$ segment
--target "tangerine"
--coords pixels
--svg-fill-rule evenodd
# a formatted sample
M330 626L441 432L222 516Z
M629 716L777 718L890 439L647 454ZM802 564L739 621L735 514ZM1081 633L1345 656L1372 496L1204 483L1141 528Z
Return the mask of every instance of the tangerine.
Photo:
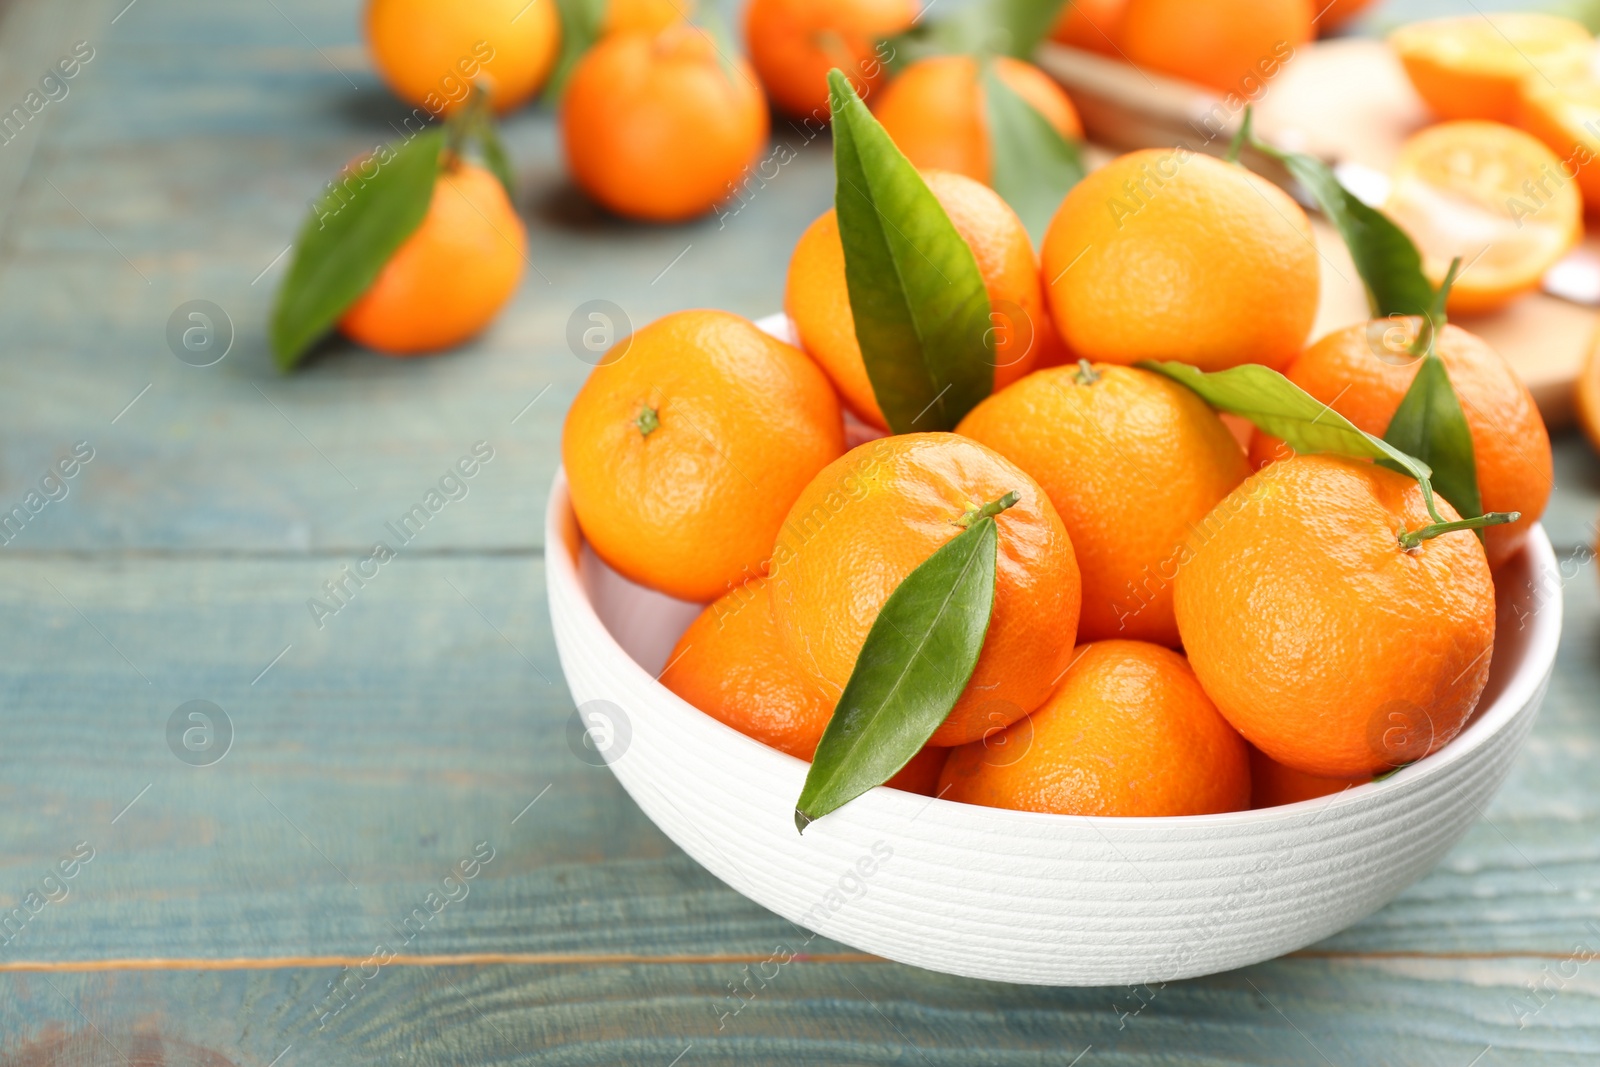
M1128 0L1121 22L1118 43L1132 63L1248 100L1254 99L1301 47L1313 40L1314 14L1309 0L1210 0L1202 5L1189 0Z
M1432 125L1405 141L1395 165L1384 211L1413 239L1422 256L1424 269L1434 286L1440 285L1454 257L1465 262L1449 293L1448 308L1452 313L1482 313L1498 309L1517 296L1538 288L1544 274L1582 237L1582 201L1577 187L1563 171L1563 164L1547 146L1530 134L1496 122L1460 121Z
M652 221L678 221L704 213L723 200L766 143L769 128L766 100L745 60L722 56L705 31L681 21L652 34L633 32L616 33L602 39L576 64L561 101L562 137L573 180L601 205L619 214Z
M839 404L825 376L802 352L766 334L749 321L726 312L697 310L674 313L648 325L608 353L578 392L563 426L562 453L574 512L586 538L600 558L628 579L685 600L710 602L761 573L790 504L813 477L845 450Z
M830 116L829 70L837 68L846 74L858 94L865 100L886 78L888 57L878 43L910 28L918 15L916 0L751 0L745 12L745 35L751 62L777 109L791 116L826 123Z
M1092 361L1129 364L1146 359L1183 361L1210 371L1250 362L1280 368L1300 351L1316 317L1319 295L1318 253L1305 212L1281 189L1241 167L1181 148L1140 150L1120 157L1090 174L1067 194L1048 229L1041 252L1053 319L1069 349Z
M454 346L482 331L516 290L526 257L526 231L500 181L487 169L457 159L438 174L424 220L389 259L371 286L343 313L338 326L350 339L388 355L411 356Z
M987 185L992 184L992 157L985 106L985 89L979 78L979 61L969 55L936 56L913 63L897 75L874 103L873 113L902 152L918 169L955 172ZM1060 86L1034 65L1007 56L993 59L998 79L1040 113L1064 138L1081 139L1083 130L1075 108Z
M1474 119L1510 122L1515 119L1523 86L1548 79L1558 83L1585 74L1594 45L1589 30L1573 19L1535 12L1479 13L1413 22L1394 31L1387 39L1418 93L1440 119Z
M1250 808L1257 809L1280 806L1339 793L1372 780L1370 775L1339 778L1320 777L1308 774L1276 762L1252 746L1250 750L1250 770L1252 787Z
M1112 365L1039 370L981 402L955 429L995 450L1033 477L1047 494L1070 535L1082 574L1082 606L1077 636L1086 643L1119 636L1177 647L1179 641L1171 585L1181 561L1187 531L1250 474L1245 458L1227 427L1194 392L1154 372Z
M995 332L994 381L997 390L1016 380L1060 347L1043 300L1035 253L1025 228L1010 207L988 187L960 175L934 171L922 175L960 236L973 251L991 303L1002 327ZM804 231L790 260L784 303L803 348L824 368L855 417L879 429L887 429L860 351L846 282L844 255L835 211L831 209Z
M1178 625L1191 666L1220 712L1242 735L1270 758L1303 773L1329 778L1368 775L1423 758L1456 737L1487 684L1495 631L1495 593L1483 547L1469 529L1446 533L1410 546L1401 539L1432 523L1416 480L1369 462L1319 455L1295 456L1272 463L1237 487L1190 536L1191 554L1176 576L1175 602ZM1448 521L1458 517L1441 498L1437 508Z
M1554 483L1550 438L1531 394L1504 358L1474 334L1448 323L1434 343L1460 402L1471 438L1482 506L1485 511L1518 511L1522 516L1514 523L1489 527L1484 532L1488 562L1495 570L1519 551L1542 514ZM1383 436L1417 372L1418 362L1407 353L1420 325L1419 317L1359 324L1327 334L1298 357L1284 372L1291 381L1369 434ZM1250 446L1251 467L1258 468L1291 451L1276 438L1257 433Z
M974 671L948 717L928 741L937 747L966 743L1017 720L1044 700L1069 662L1079 611L1079 574L1070 538L1045 494L1027 474L985 446L951 433L919 433L882 438L862 444L823 469L796 499L776 538L769 590L777 629L791 660L837 700L884 602L906 576L958 533L970 512L1015 491L1019 500L996 517L998 539L993 607L987 634Z
M1079 646L1059 687L1040 708L1000 733L952 750L939 781L943 798L1000 808L1061 814L1109 816L1182 816L1242 810L1250 804L1251 786L1248 746L1217 710L1182 655L1166 648L1137 641L1113 640Z
M435 115L450 114L466 103L473 85L483 83L495 111L505 114L533 97L549 77L558 55L562 29L554 0L475 0L471 3L440 4L434 0L369 0L365 13L365 28L374 67L398 97Z

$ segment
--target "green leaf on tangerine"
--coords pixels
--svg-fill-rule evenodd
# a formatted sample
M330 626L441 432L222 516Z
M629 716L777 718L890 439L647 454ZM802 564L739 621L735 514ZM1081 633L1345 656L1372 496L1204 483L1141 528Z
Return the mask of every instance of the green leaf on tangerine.
M1248 418L1259 430L1282 439L1298 454L1327 454L1371 460L1417 479L1433 523L1418 530L1403 532L1399 542L1410 549L1431 537L1461 529L1475 529L1517 520L1517 513L1492 513L1457 522L1447 522L1437 509L1431 471L1427 463L1403 451L1387 441L1365 433L1329 406L1315 399L1277 371L1261 365L1247 364L1208 374L1184 363L1143 361L1137 366L1165 375L1193 390L1213 408Z
M836 209L845 262L846 281L857 339L875 396L889 426L896 433L952 429L966 413L993 390L994 359L989 300L977 261L924 181L864 105L841 71L829 74L836 175Z
M795 820L799 830L892 777L920 750L948 715L972 675L984 642L993 606L997 544L996 515L1017 501L1015 492L968 514L966 528L938 549L903 580L885 602L869 633L818 747L796 807Z
M1344 241L1367 291L1372 316L1427 315L1434 302L1435 291L1424 272L1420 254L1409 236L1380 211L1365 204L1341 184L1328 165L1310 155L1280 150L1250 136L1251 147L1282 163L1311 196L1325 216L1335 225ZM1244 121L1248 129L1249 110Z
M1473 518L1483 513L1473 445L1465 414L1437 348L1438 337L1446 322L1445 309L1449 291L1459 271L1461 259L1454 259L1426 317L1420 320L1413 353L1420 348L1424 353L1416 374L1384 433L1385 441L1430 465L1436 490L1447 499L1463 518Z
M276 299L270 326L271 343L279 370L292 370L312 344L335 325L343 313L371 286L394 253L419 226L428 211L445 143L445 129L431 128L398 145L385 146L368 164L341 175L316 202L296 241L294 257Z
M1000 78L994 62L983 62L982 83L991 154L991 178L994 189L1014 209L1037 244L1067 192L1083 178L1085 171L1078 145L1060 134L1039 111L1013 90Z
M609 5L608 0L555 0L561 28L560 51L552 74L544 90L544 99L559 100L576 65L601 36Z

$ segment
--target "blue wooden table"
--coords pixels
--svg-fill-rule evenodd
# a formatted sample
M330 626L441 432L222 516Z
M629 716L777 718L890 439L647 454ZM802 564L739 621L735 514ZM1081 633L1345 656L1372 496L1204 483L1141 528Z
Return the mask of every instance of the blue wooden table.
M11 109L78 41L92 57L0 147L0 374L0 513L8 512L0 569L0 1065L83 1064L708 1064L1514 1064L1591 1062L1600 1049L1600 846L1594 766L1600 755L1600 589L1590 551L1600 504L1600 463L1576 436L1560 436L1549 529L1561 552L1568 621L1556 679L1529 746L1487 815L1433 873L1377 915L1309 950L1243 971L1156 988L1036 989L962 980L892 964L819 939L730 1016L747 970L809 936L709 877L648 823L605 770L576 758L544 601L541 522L563 411L589 369L564 340L573 309L592 298L615 301L637 325L678 308L709 304L756 316L778 308L789 247L832 196L828 146L778 126L796 157L729 216L666 229L628 224L594 211L565 182L550 115L530 109L509 122L532 261L514 305L482 340L440 359L401 363L336 345L291 379L274 373L262 339L271 296L307 202L341 163L389 136L400 112L364 59L352 0L57 0L0 7L0 111ZM466 452L493 450L468 490L331 616L307 608ZM231 323L231 347L218 363L173 355L168 320L194 299L217 304Z

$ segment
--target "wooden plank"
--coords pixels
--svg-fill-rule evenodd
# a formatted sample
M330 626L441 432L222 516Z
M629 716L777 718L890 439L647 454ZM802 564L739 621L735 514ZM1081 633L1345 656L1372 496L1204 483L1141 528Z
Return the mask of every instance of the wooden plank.
M365 70L350 11L289 4L226 16L206 5L145 3L112 27L40 145L38 174L20 189L0 262L0 328L14 352L0 409L0 500L22 496L64 448L86 439L97 451L70 500L39 515L12 548L347 549L364 545L460 452L479 439L496 441L515 489L480 496L472 522L457 525L444 545L502 550L539 544L543 498L558 453L559 414L590 368L565 346L567 322L580 304L600 296L622 305L636 327L679 308L714 304L756 317L780 308L789 249L801 231L831 200L831 161L826 144L781 127L796 155L769 180L753 179L738 210L677 227L648 227L608 218L573 193L559 165L553 116L530 108L508 122L508 144L522 166L522 205L530 226L530 263L519 296L482 340L439 360L399 363L337 344L303 375L280 380L265 351L265 325L284 250L325 179L354 154L388 137L405 113ZM166 321L180 303L197 297L215 301L231 318L237 340L223 363L202 370L182 364L166 349ZM305 47L300 30L324 46L328 61ZM541 392L540 407L510 423ZM173 74L151 80L153 65Z
M776 962L795 947L779 938L756 962L595 967L368 967L364 986L334 969L257 971L8 975L0 1001L0 1065L168 1063L181 1067L394 1063L434 1064L497 1063L550 1065L752 1063L1066 1066L1070 1064L1405 1064L1411 1067L1587 1063L1600 1053L1600 1016L1592 1007L1598 987L1587 963L1545 999L1543 1010L1517 1009L1527 983L1541 981L1550 960L1434 961L1283 960L1222 976L1152 988L1053 989L968 981L889 964ZM345 1007L327 997L335 978L356 993Z

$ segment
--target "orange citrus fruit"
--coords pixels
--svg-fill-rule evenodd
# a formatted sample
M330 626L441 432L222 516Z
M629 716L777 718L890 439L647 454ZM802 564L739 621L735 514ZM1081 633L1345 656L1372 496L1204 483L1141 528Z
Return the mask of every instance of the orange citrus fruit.
M923 177L962 238L972 249L1000 327L995 334L995 388L1001 388L1026 374L1041 356L1060 347L1044 304L1034 248L1020 220L996 193L976 181L946 172L925 172ZM835 211L831 209L806 229L796 246L789 265L784 304L804 348L824 367L851 411L863 421L883 430L888 427L874 394L858 344L845 276L844 256Z
M834 710L834 702L821 687L791 664L778 639L763 577L758 577L730 591L703 610L679 639L659 680L671 691L710 716L765 744L809 762Z
M435 115L451 113L465 103L474 84L483 84L496 111L505 113L527 101L543 86L558 56L561 28L553 0L475 0L471 3L440 4L434 0L369 0L365 13L366 34L375 69L398 97Z
M342 316L338 326L350 339L389 355L414 355L454 346L480 332L516 290L526 256L526 231L501 183L487 169L457 160L438 175L424 220L391 257L371 286Z
M708 602L761 573L790 504L813 477L844 451L842 421L837 400L823 373L802 352L769 336L743 318L721 311L696 310L671 314L645 327L607 354L579 391L566 417L561 448L573 507L583 533L599 557L628 579L685 600Z
M1310 775L1274 761L1252 746L1250 750L1251 800L1250 807L1256 809L1285 805L1338 793L1371 780L1370 774L1337 779Z
M1268 757L1301 772L1329 778L1367 775L1424 757L1454 738L1475 707L1488 678L1495 628L1494 590L1483 548L1472 531L1446 533L1409 548L1399 538L1431 523L1418 482L1381 466L1329 456L1295 456L1271 464L1239 485L1190 536L1191 555L1176 577L1176 616L1190 664L1223 716ZM1438 508L1447 520L1458 516L1441 498Z
M986 184L992 184L992 166L984 88L979 79L978 61L971 56L940 56L917 61L902 71L874 101L873 113L902 152L916 167L957 173ZM1061 88L1037 67L1016 59L1000 57L994 60L1000 81L1041 113L1062 136L1075 139L1082 138L1082 127L1074 106Z
M695 12L697 5L695 0L608 0L602 31L603 35L631 32L653 34L669 26L685 20Z
M1065 4L1051 33L1052 39L1063 44L1120 58L1117 43L1121 22L1128 0L1073 0Z
M799 495L781 527L773 553L769 591L777 628L792 661L838 699L883 603L906 576L958 533L969 512L1015 491L1020 500L996 517L998 544L992 617L975 670L950 714L928 742L939 747L965 743L1016 720L1043 701L1067 666L1076 630L1080 596L1078 568L1067 532L1041 488L1016 466L980 444L949 433L921 433L882 438L856 447L821 471Z
M1582 74L1587 69L1593 49L1593 36L1573 19L1535 12L1508 12L1487 14L1479 13L1415 22L1395 30L1388 39L1419 95L1440 118L1514 121L1522 85L1547 79L1559 82Z
M1111 640L1080 646L1059 686L1040 708L1000 734L952 750L939 783L944 799L1001 808L1062 814L1110 816L1181 816L1242 810L1249 806L1251 786L1248 746L1216 709L1183 657L1169 649L1137 641Z
M1600 343L1591 346L1575 390L1575 404L1580 426L1592 446L1600 451Z
M919 8L914 0L751 0L745 12L745 35L751 61L774 105L788 115L826 124L830 117L830 97L827 78L830 69L840 69L863 98L868 99L887 75L886 59L894 54L878 43L911 27Z
M1494 569L1518 552L1542 514L1553 485L1551 446L1546 428L1530 392L1503 357L1474 335L1450 323L1440 334L1435 344L1462 407L1471 437L1483 510L1521 512L1518 522L1485 529L1487 558ZM1417 363L1407 354L1421 320L1414 318L1358 324L1326 335L1293 362L1285 372L1291 381L1369 434L1382 437L1417 372ZM1258 467L1291 452L1281 441L1258 433L1250 448L1251 466Z
M769 128L766 101L747 62L735 57L722 57L706 32L685 22L668 26L656 34L620 33L603 38L576 64L561 101L562 136L573 180L591 197L617 214L655 221L676 221L702 214L724 199L765 145Z
M923 748L899 771L884 784L888 787L926 796L934 795L938 787L940 775L949 752L947 748L930 745Z
M1082 575L1082 607L1077 635L1085 642L1120 637L1177 647L1179 638L1172 602L1172 583L1182 562L1186 533L1250 473L1244 457L1230 431L1194 392L1156 373L1114 365L1089 368L1059 367L1035 372L980 403L961 421L956 431L992 448L1033 477L1049 497L1071 537Z
M1553 83L1541 78L1530 78L1522 87L1516 123L1543 142L1561 161L1557 173L1542 177L1535 183L1534 194L1542 198L1550 196L1553 188L1575 175L1585 207L1592 212L1600 207L1600 81L1591 76Z
M1422 255L1425 272L1436 286L1441 283L1452 258L1460 257L1464 263L1449 295L1448 307L1454 314L1493 311L1517 296L1537 288L1544 273L1572 248L1582 235L1582 202L1576 185L1561 172L1561 160L1534 136L1496 122L1460 121L1434 125L1409 138L1398 157L1384 211L1413 239Z
M784 652L775 629L765 578L756 578L731 591L705 609L679 639L659 680L671 691L706 714L752 738L802 760L811 761L832 714L834 703L815 682L796 669ZM931 796L948 750L927 745L885 783L889 787Z
M1068 193L1045 235L1042 256L1053 320L1069 348L1089 360L1129 364L1145 359L1180 360L1210 371L1249 362L1281 367L1300 351L1315 318L1319 296L1318 254L1306 214L1286 193L1246 169L1181 148L1142 150L1119 157L1088 176Z
M1129 60L1138 65L1247 99L1255 99L1296 52L1313 38L1313 11L1309 0L1211 0L1203 5L1189 0L1128 0L1117 41Z

